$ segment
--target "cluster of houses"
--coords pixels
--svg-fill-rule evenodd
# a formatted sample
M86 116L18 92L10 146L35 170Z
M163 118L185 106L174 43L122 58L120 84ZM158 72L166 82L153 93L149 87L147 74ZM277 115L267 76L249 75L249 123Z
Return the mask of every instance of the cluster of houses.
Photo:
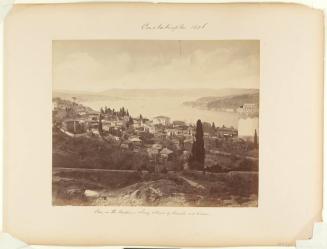
M139 117L136 118L126 117L117 118L112 116L104 115L101 121L103 133L107 138L111 138L119 143L122 150L131 150L135 152L146 151L150 159L156 161L168 160L172 159L174 152L186 149L186 150L190 151L193 143L193 139L195 130L194 126L188 125L184 122L180 121L175 121L171 122L169 117L161 116L155 117L151 120L145 118Z
M137 117L132 117L126 112L121 113L115 112L105 113L82 109L75 112L75 116L63 119L61 123L56 125L65 133L70 136L99 136L115 144L120 147L122 151L131 151L137 153L142 153L146 154L150 161L157 163L164 163L179 158L187 159L191 152L195 134L195 126L182 121L172 120L168 117L164 116L157 116L150 120L141 116ZM211 147L215 147L215 141L218 139L224 140L237 138L238 134L237 128L229 127L210 127L208 125L203 128L204 134L204 139L206 150L209 151ZM56 107L56 111L64 107Z

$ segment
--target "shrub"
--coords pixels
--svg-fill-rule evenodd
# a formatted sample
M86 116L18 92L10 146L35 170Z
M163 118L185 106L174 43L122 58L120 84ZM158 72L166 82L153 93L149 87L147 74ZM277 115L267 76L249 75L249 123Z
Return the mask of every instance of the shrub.
M214 166L208 168L208 171L211 172L221 173L222 172L227 172L228 170L219 164L217 164L213 165Z
M235 168L235 170L240 171L258 171L258 161L251 160L247 159L243 159L239 164L238 167Z
M166 167L163 167L161 171L161 173L166 174L168 173L168 171Z
M199 162L195 161L191 161L190 163L189 161L190 169L197 170L203 170L203 164L202 164Z

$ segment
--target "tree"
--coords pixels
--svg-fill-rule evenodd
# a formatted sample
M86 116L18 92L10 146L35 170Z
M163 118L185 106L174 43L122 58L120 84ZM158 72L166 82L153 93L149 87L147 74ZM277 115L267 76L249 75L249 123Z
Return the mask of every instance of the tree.
M129 119L127 123L126 124L126 128L128 128L132 125L134 124L132 117L129 116Z
M104 110L101 106L100 111L100 113L103 114L106 112Z
M195 136L196 140L197 158L198 163L199 162L204 166L205 153L204 144L203 133L203 129L201 120L198 120L197 123L196 132Z
M196 149L196 144L194 138L193 140L193 144L192 145L191 152L190 161L191 163L195 161Z
M201 120L198 120L196 125L195 140L193 143L192 148L192 154L190 159L191 163L195 163L196 166L203 170L203 173L205 173L204 163L205 157L205 152L203 134L203 129Z
M212 129L215 130L216 128L214 121L212 124Z
M258 148L258 141L257 132L255 128L254 139L254 144L255 148Z
M215 134L216 130L216 127L214 122L212 122L211 133L211 134Z
M100 112L99 117L98 130L100 134L103 132L102 125L102 118L103 118L101 113Z
M128 123L129 125L133 125L134 123L132 117L130 117Z
M125 116L125 110L123 106L122 108L120 108L118 115L118 116L122 117Z

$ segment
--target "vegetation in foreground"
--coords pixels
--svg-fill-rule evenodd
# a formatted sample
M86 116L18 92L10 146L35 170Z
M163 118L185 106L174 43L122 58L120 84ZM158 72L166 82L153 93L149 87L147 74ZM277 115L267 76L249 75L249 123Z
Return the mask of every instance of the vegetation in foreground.
M123 151L113 144L107 142L98 137L69 137L57 130L53 131L53 182L52 186L53 196L53 205L126 206L231 206L257 206L258 180L257 166L247 160L220 156L219 165L214 166L205 175L201 171L189 170L181 170L181 166L178 160L172 165L171 170L154 173L153 166L147 159L145 154L128 151Z
M208 173L204 175L200 172L189 171L177 172L169 172L165 174L158 174L147 172L119 171L89 172L77 171L59 171L53 171L53 205L125 206L218 206L257 206L257 187L258 177L257 173L241 172L219 173Z

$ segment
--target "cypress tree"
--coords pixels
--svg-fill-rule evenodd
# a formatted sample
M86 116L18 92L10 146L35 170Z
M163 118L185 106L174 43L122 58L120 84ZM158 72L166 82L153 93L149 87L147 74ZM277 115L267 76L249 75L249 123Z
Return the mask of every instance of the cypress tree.
M205 151L204 147L203 130L202 124L201 120L198 120L196 125L195 140L193 143L192 148L191 162L194 162L198 164L200 168L204 171Z
M102 125L102 117L103 119L101 112L99 116L98 130L100 134L103 132Z
M204 144L203 133L203 129L201 120L198 120L197 122L196 133L195 137L196 137L197 160L202 166L203 168L204 164L205 154Z
M257 132L255 128L254 139L254 144L255 148L258 148L258 141Z
M133 125L134 123L132 117L129 117L129 123L128 121L129 125Z

